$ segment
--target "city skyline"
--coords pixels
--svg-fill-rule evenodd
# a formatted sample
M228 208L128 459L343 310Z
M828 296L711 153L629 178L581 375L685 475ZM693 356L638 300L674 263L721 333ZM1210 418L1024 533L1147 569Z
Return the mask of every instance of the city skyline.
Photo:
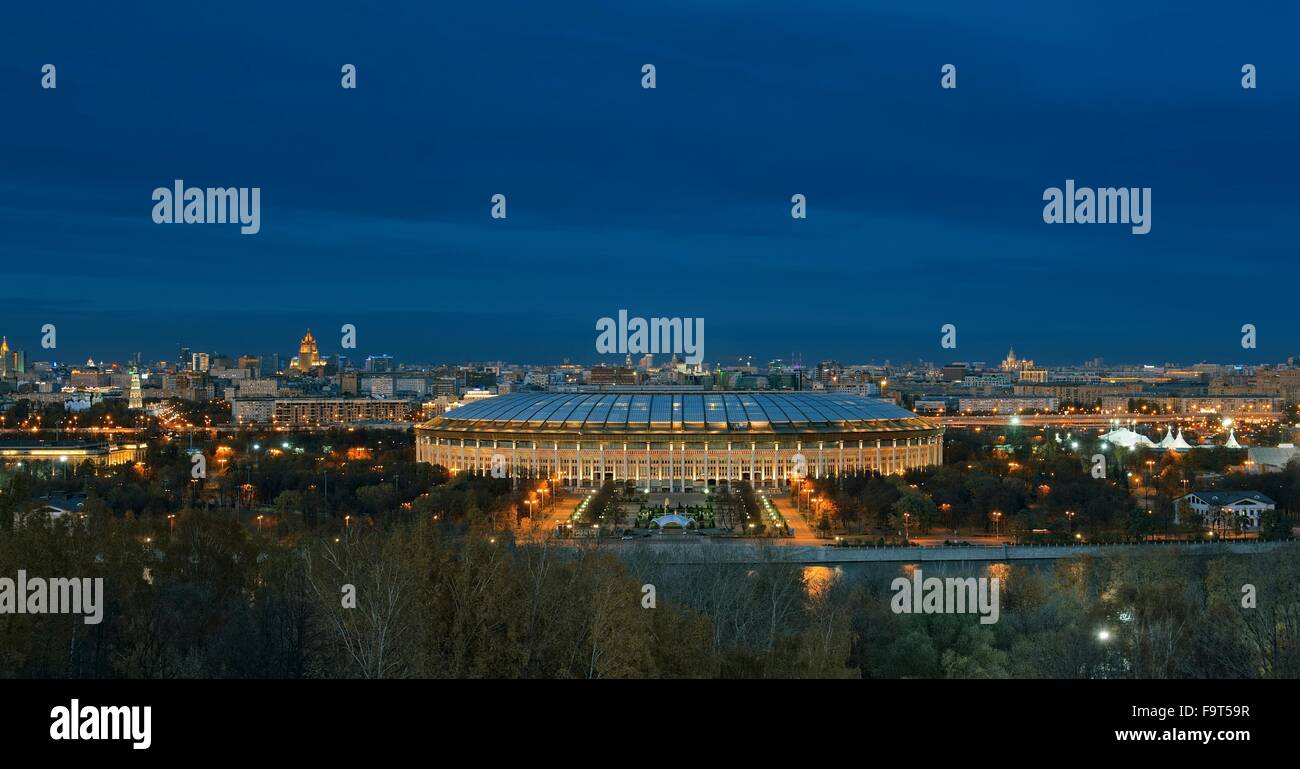
M131 366L138 351L142 365L185 363L183 367L190 367L191 360L180 361L180 351L235 360L242 357L279 356L285 374L294 372L293 344L280 344L264 349L233 349L223 346L208 349L178 342L169 352L159 347L156 355L145 352L157 345L136 345L131 353L54 354L55 350L12 348L24 354L28 363L42 362L77 368L82 360L102 366ZM999 358L1015 347L1009 347L1001 354L982 356L913 356L895 359L866 356L837 357L808 355L799 350L772 357L740 354L706 359L702 364L705 369L748 367L763 369L775 364L794 369L816 369L819 363L832 362L846 366L884 366L909 368L927 365L937 368L950 364L981 365L997 369ZM336 349L320 351L319 365L333 362L336 356L355 368L361 368L370 358L389 358L394 365L418 367L500 363L526 367L547 367L570 365L583 367L618 366L625 365L626 355L563 356L555 359L515 358L488 354L455 358L407 357L392 354L388 349L360 350ZM1249 369L1292 365L1298 356L1289 355L1277 360L1246 361L1233 359L1216 360L1208 357L1182 360L1112 360L1100 355L1070 360L1038 355L1034 362L1038 368L1054 369L1099 368L1164 368L1203 365ZM665 365L675 358L681 363L681 356L669 353L650 356L655 367ZM641 356L633 356L633 367L641 368Z

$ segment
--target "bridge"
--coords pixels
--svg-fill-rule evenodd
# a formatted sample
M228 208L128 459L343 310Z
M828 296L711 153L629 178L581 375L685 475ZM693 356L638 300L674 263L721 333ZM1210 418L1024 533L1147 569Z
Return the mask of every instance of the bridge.
M1208 417L1230 416L1263 421L1276 421L1282 417L1281 412L1254 412L1231 415L1205 414L1160 414L1138 413L1116 414L1046 414L998 415L950 415L937 418L947 427L1000 427L1014 424L1023 427L1109 427L1115 421L1125 424L1132 422L1140 424L1192 424L1201 422Z

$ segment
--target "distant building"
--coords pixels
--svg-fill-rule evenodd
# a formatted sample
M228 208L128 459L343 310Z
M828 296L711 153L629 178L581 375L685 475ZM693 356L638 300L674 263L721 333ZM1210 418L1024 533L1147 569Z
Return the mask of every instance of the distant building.
M14 377L18 374L25 373L25 354L21 351L13 351L9 348L6 336L0 340L0 378Z
M943 366L941 373L942 381L949 382L960 382L966 377L970 369L965 363L953 363Z
M1056 412L1059 408L1059 399L1052 396L1009 396L959 397L958 402L958 409L961 413L972 414L1011 414L1033 412Z
M364 368L366 372L377 373L386 373L394 370L394 364L392 356L388 355L373 355L367 357Z
M133 368L130 375L130 387L128 408L134 410L139 410L143 409L143 402L141 378L137 369Z
M384 400L364 398L292 398L274 400L273 421L277 426L300 427L368 421L407 421L411 412L411 403L404 400Z
M67 463L77 465L88 460L98 466L114 466L132 462L144 462L147 446L143 443L112 444L105 441L21 441L0 441L0 464L9 465L21 462L40 461Z
M232 409L232 421L238 424L268 424L273 421L274 413L275 397L237 397L231 401Z
M1008 355L1000 365L1000 370L1011 372L1034 368L1034 362L1031 360L1022 360L1017 358L1013 348L1009 350Z
M1259 530L1262 513L1276 509L1275 501L1257 491L1194 491L1175 500L1175 523L1177 523L1179 509L1186 509L1200 516L1207 528L1229 529L1236 528L1239 522L1243 530Z
M360 373L354 370L344 370L339 375L340 390L344 396L354 396L359 395L361 391L360 380Z
M382 376L378 377L373 377L368 379L370 395L375 398L392 398L395 394L395 382L393 377L389 376Z
M278 394L278 381L273 378L242 380L238 383L237 397L241 398L260 397L272 397Z
M324 361L320 358L318 345L309 328L299 345L299 354L293 359L291 366L300 373L308 374L324 365Z
M632 368L620 366L611 366L599 365L593 367L589 372L588 383L595 385L636 385L639 380L638 372Z

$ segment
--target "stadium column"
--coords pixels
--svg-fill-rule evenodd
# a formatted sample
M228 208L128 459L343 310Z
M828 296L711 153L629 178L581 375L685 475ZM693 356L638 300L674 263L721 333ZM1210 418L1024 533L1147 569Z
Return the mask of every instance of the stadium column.
M673 478L674 470L674 463L673 454L674 450L673 443L670 438L668 442L668 448L667 459L669 492L671 493L675 491Z
M628 478L628 445L625 441L623 444L622 459L622 465L623 477L622 479L625 483Z
M864 442L861 438L858 443L858 456L857 461L856 474L862 474L864 470Z
M882 474L883 472L881 464L881 440L877 438L875 448L875 462L874 469L877 474Z

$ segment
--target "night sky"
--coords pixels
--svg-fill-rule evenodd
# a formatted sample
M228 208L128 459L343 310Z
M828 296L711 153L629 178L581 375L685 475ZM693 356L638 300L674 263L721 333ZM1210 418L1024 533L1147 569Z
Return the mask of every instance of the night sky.
M596 318L617 315L704 317L706 361L803 356L805 361L1000 360L1009 347L1040 362L1271 362L1299 354L1296 221L1300 192L1300 67L1294 55L1300 12L1293 3L1217 4L1213 11L1178 3L900 3L685 0L643 2L477 2L420 3L133 2L60 5L13 3L4 10L0 41L0 331L33 359L174 357L178 344L230 354L290 352L308 325L332 355L344 322L358 326L357 358L386 352L407 361L595 361ZM261 186L261 233L243 236L233 225L154 225L151 192L179 178L198 186ZM1134 237L1124 225L1044 225L1042 192L1069 179L1083 186L1152 187L1152 232ZM58 352L38 349L42 323L57 324ZM1242 323L1258 326L1259 350L1240 349ZM940 325L957 325L958 349L940 350ZM493 193L508 195L508 220L489 217ZM358 66L358 89L340 88L342 64ZM790 218L792 194L807 195L808 219ZM940 67L957 65L958 88L940 89ZM42 64L57 65L57 90L40 88ZM641 89L642 64L657 65L657 89ZM1258 67L1258 89L1240 87L1244 63Z

